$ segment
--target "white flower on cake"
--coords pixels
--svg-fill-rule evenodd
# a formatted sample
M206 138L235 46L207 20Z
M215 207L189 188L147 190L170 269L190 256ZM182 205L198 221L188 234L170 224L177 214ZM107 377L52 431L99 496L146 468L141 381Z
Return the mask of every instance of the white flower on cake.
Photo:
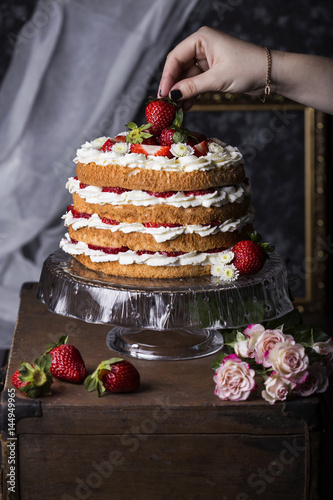
M234 257L234 253L230 250L225 250L219 254L219 258L222 264L230 264L232 261Z
M130 152L130 143L120 142L119 143L115 143L112 148L112 152L122 155L124 155Z
M179 157L187 156L195 154L194 153L194 149L190 146L188 144L182 143L177 143L171 145L170 151L174 156Z
M208 144L208 148L210 153L219 154L220 154L224 153L224 149L222 145L221 145L216 142L211 142L209 143Z
M220 278L220 280L230 282L234 281L238 278L239 274L238 270L237 270L233 264L218 264L214 263L211 267L211 273L212 275Z

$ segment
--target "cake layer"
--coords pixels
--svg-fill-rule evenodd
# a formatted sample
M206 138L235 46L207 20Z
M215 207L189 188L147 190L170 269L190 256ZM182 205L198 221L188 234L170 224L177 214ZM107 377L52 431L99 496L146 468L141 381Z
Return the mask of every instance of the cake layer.
M136 251L146 250L155 252L160 251L182 252L205 251L216 248L228 248L234 245L241 239L248 239L249 235L252 231L252 224L245 224L240 231L224 232L219 231L217 234L211 234L203 237L198 234L183 234L173 239L161 242L156 241L152 234L146 234L138 232L125 233L121 231L112 232L108 230L85 227L80 229L75 230L70 226L68 230L70 237L78 241L97 246L116 248L125 246Z
M234 185L243 182L245 178L244 164L241 162L234 164L207 169L186 172L173 170L158 170L142 168L138 166L133 168L116 164L100 165L93 163L85 164L78 162L76 172L80 181L86 184L102 187L105 186L115 186L127 189L146 190L162 192L169 191L180 191L201 190L216 186Z
M132 190L116 187L99 187L85 184L80 182L77 177L71 177L65 185L71 194L77 194L88 203L100 204L145 206L162 205L168 205L180 208L188 208L200 206L208 208L211 207L220 207L230 203L241 203L245 197L249 197L252 193L251 185L248 180L237 185L231 185L219 187L214 187L204 190L180 191L171 191L162 193L142 190Z
M191 224L207 224L213 221L224 221L228 219L238 217L246 213L250 204L250 197L245 197L241 203L229 203L221 207L205 207L201 206L185 208L181 208L170 205L138 206L128 205L92 204L88 203L77 194L73 193L73 199L74 209L80 212L84 212L90 214L94 213L98 214L101 218L105 217L120 222L134 223L138 222L143 223L153 222L158 223L171 223L180 224L184 226Z
M121 265L119 262L92 262L89 256L82 255L74 255L75 258L86 267L92 270L115 276L119 276L139 278L179 278L209 275L210 273L211 266L194 265L174 266L175 267L165 266L153 267L148 265L140 264Z

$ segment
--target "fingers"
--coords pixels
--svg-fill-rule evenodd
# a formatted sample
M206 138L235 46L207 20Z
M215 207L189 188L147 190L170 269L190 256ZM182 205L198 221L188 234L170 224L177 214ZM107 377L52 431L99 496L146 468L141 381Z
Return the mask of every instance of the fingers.
M167 57L160 82L158 94L162 97L167 96L174 85L181 79L181 75L183 75L189 70L193 71L197 59L204 60L204 54L198 55L197 34L195 33L184 40L171 51Z

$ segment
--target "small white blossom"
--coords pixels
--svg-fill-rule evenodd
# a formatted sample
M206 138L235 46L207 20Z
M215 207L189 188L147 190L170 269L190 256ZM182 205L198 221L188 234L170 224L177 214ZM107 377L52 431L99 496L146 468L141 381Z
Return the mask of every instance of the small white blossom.
M190 146L188 144L182 143L176 143L171 145L170 151L173 155L177 157L181 157L191 155L195 154L194 153L194 149Z
M119 143L115 143L112 148L112 152L122 155L124 155L130 152L130 143L120 142Z
M234 253L230 250L226 250L222 252L219 255L221 262L221 263L226 264L230 264L234 257Z
M211 142L209 143L208 144L208 148L210 153L218 154L221 153L221 155L224 151L224 147L216 142Z
M213 264L211 267L211 274L220 278L221 280L229 282L234 281L238 278L239 274L239 272L235 267L233 264L226 265L224 264Z

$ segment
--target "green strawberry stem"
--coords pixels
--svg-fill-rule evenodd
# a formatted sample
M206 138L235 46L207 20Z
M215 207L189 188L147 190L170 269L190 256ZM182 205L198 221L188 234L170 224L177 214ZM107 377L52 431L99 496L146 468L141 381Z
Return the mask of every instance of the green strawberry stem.
M126 142L130 143L139 144L143 142L143 139L147 139L153 136L151 133L145 131L148 129L153 125L151 123L147 124L144 124L139 127L133 122L127 122L126 127L130 129L130 131L127 135L126 138Z
M269 259L269 253L273 252L275 249L274 245L271 245L271 243L267 243L262 241L262 237L259 232L255 231L249 235L251 240L259 245L263 251L267 259L268 257Z
M22 362L19 371L19 378L22 382L30 384L19 388L22 393L29 397L36 397L50 394L51 392L50 388L53 382L52 376L50 372L50 368L53 356L45 354L40 357L40 361L36 358L32 365L30 363Z
M84 386L86 390L90 392L97 389L98 397L100 397L106 390L102 381L100 378L100 375L103 370L111 370L111 365L119 362L124 360L121 358L111 358L101 362L93 373L87 376L84 382Z
M58 342L51 343L47 345L46 345L44 354L47 354L53 349L60 346L60 345L67 344L68 340L68 335L64 335L59 338Z

